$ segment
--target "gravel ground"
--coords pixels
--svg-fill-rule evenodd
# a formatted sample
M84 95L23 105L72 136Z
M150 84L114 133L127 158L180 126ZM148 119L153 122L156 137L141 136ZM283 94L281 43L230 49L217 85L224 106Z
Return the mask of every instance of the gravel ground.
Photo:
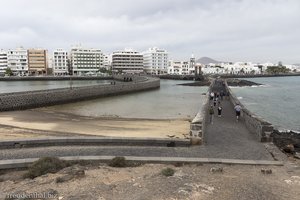
M255 149L249 149L253 151L229 150L227 150L216 148L212 146L206 147L207 146L181 147L151 147L129 146L61 146L57 147L42 147L34 148L12 149L0 149L0 160L13 159L32 158L36 158L48 156L54 156L58 157L67 156L94 156L98 155L117 156L133 156L168 157L191 157L214 158L241 159L246 160L273 160L272 156L264 149L259 150Z
M286 167L267 167L272 170L272 174L261 174L262 167L255 166L223 165L186 165L179 167L175 167L171 165L151 164L147 164L138 167L130 168L112 168L104 165L84 167L75 166L85 170L85 175L80 177L76 177L61 183L56 183L56 178L65 176L64 174L70 169L65 169L58 173L44 175L33 180L25 179L21 179L22 171L14 172L8 172L7 174L0 176L0 197L18 192L34 193L50 192L56 195L54 199L73 200L142 200L204 200L208 199L212 200L227 199L250 200L295 200L299 199L300 191L300 167L292 172L288 171ZM176 170L174 176L166 177L161 174L161 170L167 167L170 167ZM212 172L212 168L217 169L223 169L223 172Z

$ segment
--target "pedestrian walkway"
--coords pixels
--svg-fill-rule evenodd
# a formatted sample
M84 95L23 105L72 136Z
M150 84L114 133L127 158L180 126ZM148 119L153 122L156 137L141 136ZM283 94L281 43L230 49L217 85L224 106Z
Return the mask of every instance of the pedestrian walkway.
M222 108L222 116L220 119L217 115L217 106L213 107L215 111L213 125L208 122L207 126L205 138L205 143L208 149L211 149L212 151L219 152L220 149L228 154L237 154L238 151L240 154L244 154L246 160L248 156L253 157L257 157L259 160L260 155L264 157L266 151L263 143L259 142L254 134L250 132L242 121L237 122L235 114L234 107L229 99L224 98L221 102ZM218 81L212 89L212 91L221 92L221 90L226 91L221 81ZM210 101L210 104L213 104L213 101Z

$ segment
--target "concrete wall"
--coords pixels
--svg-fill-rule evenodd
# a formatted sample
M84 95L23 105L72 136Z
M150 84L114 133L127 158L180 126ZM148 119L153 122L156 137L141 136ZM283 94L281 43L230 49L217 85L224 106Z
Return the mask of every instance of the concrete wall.
M207 94L206 94L204 99L205 99L200 110L198 112L194 119L192 121L190 125L190 129L191 143L202 144L205 142L205 136L208 117L209 98L209 95L211 91L212 86L213 88L214 81L212 81L210 86L209 86Z
M266 121L265 120L249 111L237 98L232 91L228 86L227 81L225 81L226 88L229 93L229 98L234 107L236 104L240 104L242 108L241 116L241 120L244 121L245 124L248 129L257 136L258 140L262 142L268 142L272 140L271 135L272 131L273 133L273 128L272 124Z
M123 94L127 93L140 91L154 89L160 87L160 80L156 78L141 77L136 79L140 81L126 82L122 83L118 82L114 85L102 85L79 87L67 88L46 90L32 91L10 93L0 94L0 111L5 111L26 109L59 104L84 100L106 96Z

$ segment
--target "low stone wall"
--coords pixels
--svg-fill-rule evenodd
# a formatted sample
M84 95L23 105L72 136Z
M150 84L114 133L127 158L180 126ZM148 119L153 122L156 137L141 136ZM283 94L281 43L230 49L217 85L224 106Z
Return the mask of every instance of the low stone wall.
M190 125L190 132L191 140L191 144L203 144L205 141L205 134L207 123L206 123L208 119L208 115L209 99L209 95L214 84L214 81L212 81L210 86L209 86L207 94L205 95L205 99L203 103L201 108L195 117L192 121Z
M257 136L258 140L262 142L268 142L272 141L271 134L273 132L273 128L272 124L266 121L265 120L249 111L237 98L232 91L228 86L227 81L225 81L225 85L228 93L229 93L229 98L234 107L238 103L242 108L241 116L241 120L244 121L245 124L248 129Z
M31 91L10 93L0 94L0 111L6 111L26 109L59 104L78 101L91 99L105 96L116 95L158 88L160 87L160 80L156 78L147 78L139 78L140 81L126 82L122 83L118 82L116 84L98 85L79 87L56 89L47 90Z

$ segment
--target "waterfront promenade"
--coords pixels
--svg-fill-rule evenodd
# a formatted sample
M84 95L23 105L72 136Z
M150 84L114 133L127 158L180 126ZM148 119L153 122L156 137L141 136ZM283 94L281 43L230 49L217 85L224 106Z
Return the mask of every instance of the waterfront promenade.
M222 102L223 110L222 117L218 119L216 107L215 112L214 124L207 124L207 128L203 145L199 146L184 147L144 146L74 146L56 146L13 149L4 149L0 151L0 160L30 158L35 158L47 156L55 156L59 157L70 156L128 156L151 157L170 157L203 158L237 159L244 160L274 160L270 153L266 148L264 143L259 142L255 135L248 130L243 122L236 122L235 113L231 101L225 98ZM214 85L211 91L218 91L225 90L223 85Z

